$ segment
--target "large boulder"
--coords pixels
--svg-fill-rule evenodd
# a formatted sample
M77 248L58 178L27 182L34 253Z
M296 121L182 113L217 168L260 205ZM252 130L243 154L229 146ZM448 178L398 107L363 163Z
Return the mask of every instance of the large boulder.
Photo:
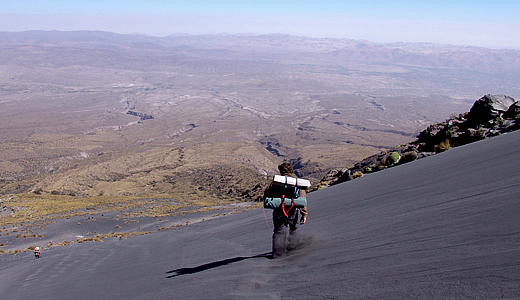
M467 117L469 122L476 124L483 124L490 120L493 120L499 118L515 103L514 99L508 96L504 95L492 95L488 94L476 101L470 111Z
M505 122L510 122L511 124L508 129L508 131L519 130L520 128L520 102L518 101L511 105L510 107L506 113L504 113L504 119L506 119Z
M506 119L520 119L520 104L518 100L517 102L513 103L509 108L504 114L503 117Z

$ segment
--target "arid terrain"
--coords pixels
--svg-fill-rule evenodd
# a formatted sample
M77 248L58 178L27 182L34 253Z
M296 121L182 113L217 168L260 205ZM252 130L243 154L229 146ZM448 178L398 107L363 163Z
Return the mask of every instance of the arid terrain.
M279 162L290 161L295 167L297 175L309 178L315 185L329 169L348 166L367 156L409 141L421 130L454 114L468 111L475 100L488 93L506 94L519 99L520 51L502 50L429 44L375 44L366 41L319 39L282 35L225 35L152 37L137 35L121 35L104 32L34 32L0 33L0 195L31 192L36 195L65 195L83 199L95 197L159 197L176 199L253 200L262 193L268 175L273 175Z

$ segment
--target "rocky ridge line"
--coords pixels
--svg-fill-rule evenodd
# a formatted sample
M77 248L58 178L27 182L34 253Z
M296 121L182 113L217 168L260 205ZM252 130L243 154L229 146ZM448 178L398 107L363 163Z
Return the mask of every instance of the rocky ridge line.
M327 173L315 189L319 189L360 177L366 174L409 162L447 150L451 147L456 147L512 131L520 129L520 103L509 96L503 95L492 95L488 94L476 101L470 111L451 118L441 123L431 125L425 130L419 133L415 141L387 150L366 158L353 166L339 170L335 169Z

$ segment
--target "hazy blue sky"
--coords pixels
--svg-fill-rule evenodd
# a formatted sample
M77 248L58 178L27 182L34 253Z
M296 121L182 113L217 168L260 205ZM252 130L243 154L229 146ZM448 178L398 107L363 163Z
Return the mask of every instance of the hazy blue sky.
M211 1L184 0L170 1L149 0L143 1L131 0L0 0L0 31L49 30L101 30L122 33L143 33L156 36L164 36L177 33L199 34L208 33L285 33L305 36L362 39L378 42L427 42L520 49L520 0L493 0L489 1L469 0L361 0L347 1L325 0L318 1L294 0L263 1L233 0Z

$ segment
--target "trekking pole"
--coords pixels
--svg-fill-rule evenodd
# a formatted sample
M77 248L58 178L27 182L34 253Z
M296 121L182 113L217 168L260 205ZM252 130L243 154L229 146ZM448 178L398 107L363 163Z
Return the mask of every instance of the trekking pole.
M268 230L270 230L269 224L265 213L265 208L263 208L264 217L265 219Z

